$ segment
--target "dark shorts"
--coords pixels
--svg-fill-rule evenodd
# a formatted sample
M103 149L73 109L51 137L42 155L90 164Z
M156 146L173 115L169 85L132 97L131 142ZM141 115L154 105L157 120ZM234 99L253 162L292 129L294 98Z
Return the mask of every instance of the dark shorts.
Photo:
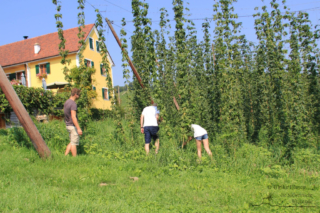
M158 134L157 134L159 130L159 127L157 126L146 126L145 128L144 126L145 142L147 144L149 144L150 143L152 138L155 140L159 139L158 138Z
M203 135L198 137L195 137L196 140L201 140L208 139L208 134Z

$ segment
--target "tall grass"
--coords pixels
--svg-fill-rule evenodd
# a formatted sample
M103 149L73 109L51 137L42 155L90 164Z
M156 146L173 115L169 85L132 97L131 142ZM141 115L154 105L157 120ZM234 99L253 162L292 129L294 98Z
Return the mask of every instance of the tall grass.
M14 128L0 131L0 162L1 166L0 175L0 212L152 212L248 212L252 211L269 212L313 212L318 209L314 207L276 207L280 206L299 206L313 205L320 206L319 188L320 184L319 172L319 154L316 150L304 149L296 150L294 156L295 161L293 165L280 164L279 158L282 150L278 148L268 149L247 143L235 149L226 148L224 141L210 137L210 147L213 153L213 162L204 153L201 163L197 162L196 147L194 141L190 142L185 148L181 150L181 141L175 137L170 138L163 133L160 139L160 147L159 154L155 156L153 147L149 157L145 155L143 134L139 134L134 142L130 141L119 141L115 135L115 123L110 119L90 123L80 140L79 156L75 158L62 156L69 141L68 134L62 121L54 121L47 124L36 124L39 130L52 152L54 157L49 160L41 160L38 156L26 134L22 128ZM130 138L130 129L124 120L123 124L127 138ZM305 190L295 189L288 189L288 186L304 186ZM134 182L128 177L139 177L138 181ZM105 186L98 185L105 182Z

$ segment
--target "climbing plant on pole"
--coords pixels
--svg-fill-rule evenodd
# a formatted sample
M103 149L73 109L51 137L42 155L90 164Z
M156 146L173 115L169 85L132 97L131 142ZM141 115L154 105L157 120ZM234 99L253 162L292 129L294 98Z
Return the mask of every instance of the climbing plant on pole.
M241 85L239 79L240 65L239 56L239 40L238 36L239 28L241 24L236 22L237 20L237 15L233 13L234 9L232 6L233 0L219 0L214 6L214 11L217 13L213 16L216 23L215 32L215 40L214 44L216 61L214 66L215 76L216 103L215 106L215 121L218 122L216 131L221 134L222 140L224 140L227 147L232 150L246 139L246 128L245 124L241 91Z
M77 102L79 109L79 117L80 125L85 126L90 118L91 113L90 109L92 105L92 101L95 96L96 98L96 92L92 88L92 75L95 71L94 64L92 63L88 67L88 64L84 59L83 53L86 47L85 34L83 30L85 26L85 16L84 12L85 4L85 0L78 0L78 8L79 12L78 13L78 33L77 35L79 40L78 42L79 46L79 50L77 56L79 60L79 66L74 68L70 70L70 76L72 80L73 86L80 89L81 93L80 97Z
M174 34L175 50L175 59L174 57L175 69L174 78L176 79L177 93L179 97L179 103L180 109L178 113L179 117L179 132L185 137L190 129L189 125L193 122L190 118L189 92L188 83L189 79L188 78L187 50L186 43L186 32L184 28L184 23L186 20L184 17L184 8L182 0L173 0L174 19L176 24L175 25L176 30Z
M56 0L52 0L53 4L56 5L56 9L57 13L55 14L56 24L58 31L58 35L60 40L59 49L60 50L59 54L62 58L61 59L61 64L64 65L63 72L66 80L70 85L71 79L69 75L69 70L67 66L68 65L69 65L71 61L70 59L66 59L69 51L65 49L65 43L66 41L64 37L63 30L62 15L60 12L61 10L61 1Z
M132 8L134 19L133 21L135 29L131 37L131 41L132 61L138 71L143 83L144 88L141 87L138 81L134 75L133 80L134 92L133 96L135 100L134 105L136 119L139 119L143 108L151 104L152 94L152 90L151 88L153 83L152 80L156 77L155 64L155 54L153 33L151 29L151 19L147 18L149 5L138 0L132 0Z
M106 74L106 82L108 89L110 96L109 94L109 99L112 100L113 94L114 93L113 89L111 72L110 65L108 58L108 51L106 46L105 41L106 40L104 36L103 21L102 17L98 9L95 10L96 14L96 17L95 26L97 29L99 38L98 43L99 51L102 58L102 60L100 64L100 69L103 69Z

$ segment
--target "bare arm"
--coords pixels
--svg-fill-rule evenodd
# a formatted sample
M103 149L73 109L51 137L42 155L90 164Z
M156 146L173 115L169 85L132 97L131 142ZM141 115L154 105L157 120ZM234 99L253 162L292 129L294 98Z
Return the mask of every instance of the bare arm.
M193 138L192 136L188 136L187 142L186 140L182 145L182 148L190 142Z
M143 127L144 116L142 115L141 114L140 121L140 127ZM141 133L144 133L144 128L139 128L141 129Z
M82 131L78 123L76 115L76 111L75 110L71 110L71 116L73 123L75 126L79 135L82 135Z

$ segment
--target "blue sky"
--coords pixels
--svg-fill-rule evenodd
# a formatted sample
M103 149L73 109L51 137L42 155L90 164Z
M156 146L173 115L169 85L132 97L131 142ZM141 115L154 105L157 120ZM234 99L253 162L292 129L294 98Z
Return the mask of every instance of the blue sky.
M16 0L12 1L2 1L0 9L1 30L0 37L0 46L22 40L26 34L30 38L50 33L57 31L54 16L56 9L51 0ZM102 16L114 21L114 28L120 36L121 24L121 19L124 18L128 21L133 19L131 11L131 0L87 0L85 10L86 24L94 23L96 17L93 6L101 11ZM251 15L255 13L254 8L258 6L269 5L269 1L251 0L239 0L234 5L235 11L239 16L239 22L242 22L242 34L246 35L248 40L255 42L256 38L254 27L254 19ZM214 13L213 8L214 0L189 0L189 5L184 1L186 6L190 9L190 18L200 20L194 20L198 34L200 40L202 37L201 25L205 18L212 18ZM124 81L122 76L121 57L120 49L108 27L105 25L105 34L107 47L116 65L113 69L114 79L114 85L124 85ZM320 8L320 0L287 0L286 5L293 11L306 10L309 14L313 25L320 24L320 16L319 12ZM159 9L163 7L167 9L170 15L169 19L173 19L172 0L146 0L149 5L149 12L148 16L154 21L152 25L153 29L157 29L160 15ZM62 9L64 29L77 27L77 0L62 0ZM134 30L130 21L125 28L129 37ZM213 36L214 22L211 22L211 34ZM172 27L171 31L174 32L174 21L171 22Z

